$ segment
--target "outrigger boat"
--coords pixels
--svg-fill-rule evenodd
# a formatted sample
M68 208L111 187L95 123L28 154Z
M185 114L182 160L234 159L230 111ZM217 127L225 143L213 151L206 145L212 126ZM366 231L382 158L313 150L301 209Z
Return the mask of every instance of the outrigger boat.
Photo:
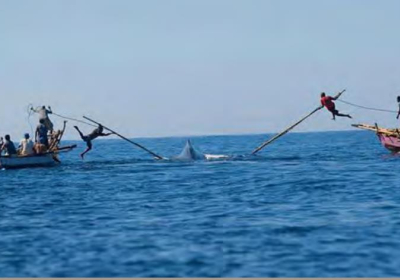
M60 143L66 128L66 121L64 121L64 125L62 130L54 131L52 135L49 136L49 148L43 153L24 156L0 156L0 168L11 169L17 168L40 167L49 167L54 166L61 163L59 159L59 154L64 152L68 152L76 148L76 145L60 147Z
M375 126L364 124L353 124L352 126L360 129L372 131L376 132L377 135L382 145L387 149L394 153L399 153L400 151L400 133L399 129L393 129L379 128L377 124L375 124Z

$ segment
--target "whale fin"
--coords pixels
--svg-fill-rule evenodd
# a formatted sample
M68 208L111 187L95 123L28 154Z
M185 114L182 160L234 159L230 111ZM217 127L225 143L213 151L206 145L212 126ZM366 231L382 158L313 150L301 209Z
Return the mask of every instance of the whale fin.
M187 140L185 146L182 151L175 159L182 160L189 160L187 161L196 160L205 160L206 158L206 156L195 149L192 145L190 140Z

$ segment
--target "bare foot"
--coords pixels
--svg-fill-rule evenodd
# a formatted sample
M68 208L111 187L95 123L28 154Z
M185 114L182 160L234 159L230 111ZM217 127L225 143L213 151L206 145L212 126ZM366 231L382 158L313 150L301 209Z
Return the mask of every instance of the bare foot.
M84 159L84 154L82 154L84 153L80 154L81 157L83 161Z

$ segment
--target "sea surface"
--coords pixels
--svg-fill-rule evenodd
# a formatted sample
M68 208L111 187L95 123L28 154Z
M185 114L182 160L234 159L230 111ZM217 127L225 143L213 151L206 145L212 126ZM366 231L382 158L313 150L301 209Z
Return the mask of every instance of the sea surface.
M269 146L257 156L250 156L250 151L271 135L192 137L193 146L206 153L231 155L230 160L179 162L172 160L157 161L123 140L95 140L93 149L82 162L78 154L85 148L82 142L64 142L64 144L77 143L78 149L62 156L62 165L56 167L0 171L0 277L267 277L400 277L400 157L391 155L381 146L373 132L351 132L295 133L286 136ZM188 137L176 138L137 139L135 140L165 157L178 156Z

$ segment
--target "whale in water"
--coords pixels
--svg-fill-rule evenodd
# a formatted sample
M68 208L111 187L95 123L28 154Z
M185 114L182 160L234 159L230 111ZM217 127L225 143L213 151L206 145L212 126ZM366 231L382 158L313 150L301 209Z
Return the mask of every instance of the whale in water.
M175 160L191 161L200 160L208 160L225 159L229 157L225 155L218 155L204 154L194 148L190 140L187 140L185 146L182 151L178 156L174 157Z

